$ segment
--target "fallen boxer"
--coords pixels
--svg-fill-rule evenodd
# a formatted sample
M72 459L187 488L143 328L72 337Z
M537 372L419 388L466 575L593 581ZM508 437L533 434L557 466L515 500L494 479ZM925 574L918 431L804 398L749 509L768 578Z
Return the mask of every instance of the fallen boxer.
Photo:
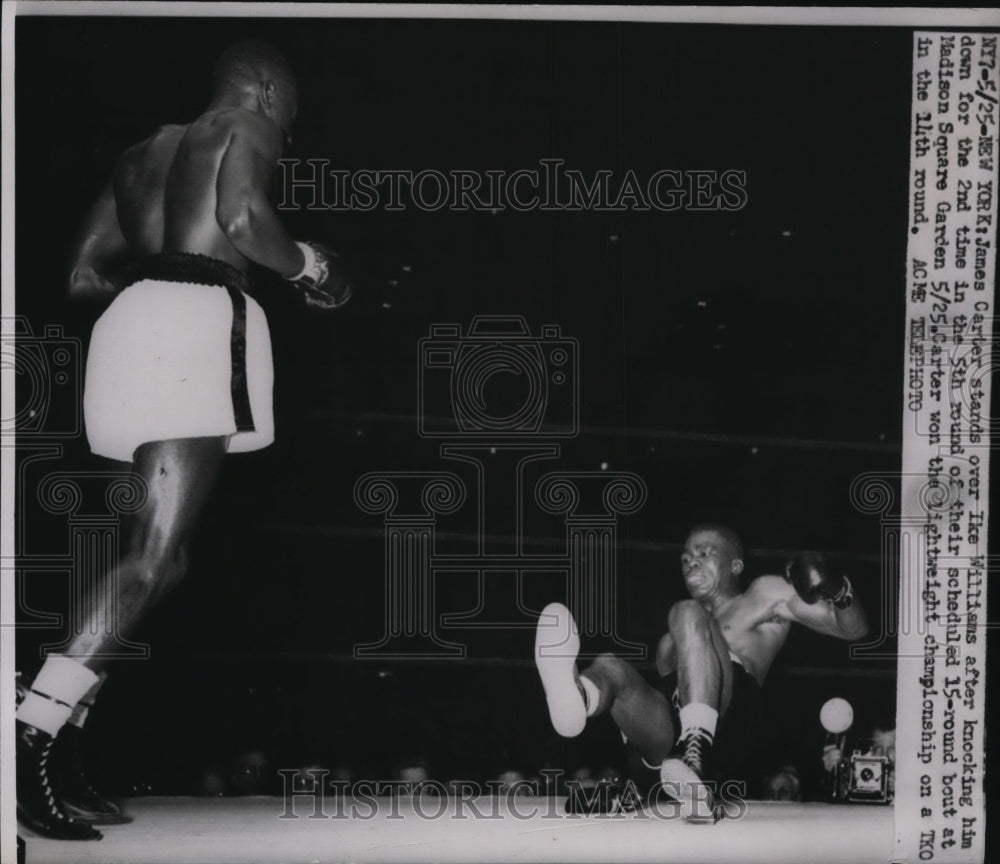
M706 780L731 777L754 747L761 713L760 689L775 658L787 638L792 623L799 623L819 633L847 640L859 640L867 634L866 617L847 579L820 554L806 553L789 562L784 576L762 575L741 592L738 579L744 568L742 542L736 533L721 525L699 525L689 532L681 558L682 574L691 599L679 601L668 612L668 631L660 640L656 651L657 685L649 684L634 667L612 654L602 654L581 674L575 665L580 646L578 630L567 607L550 603L542 612L536 632L535 657L553 726L559 734L570 738L582 733L588 718L607 711L649 768L658 769L663 789L681 802L681 813L691 821L715 821L717 816Z

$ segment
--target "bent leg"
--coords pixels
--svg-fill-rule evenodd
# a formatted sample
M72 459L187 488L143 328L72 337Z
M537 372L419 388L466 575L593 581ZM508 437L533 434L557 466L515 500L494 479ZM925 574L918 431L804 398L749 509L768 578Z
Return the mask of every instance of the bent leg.
M579 634L570 610L561 603L550 603L542 610L536 631L535 658L553 726L560 735L573 738L584 730L588 717L609 710L620 729L634 744L639 753L650 762L660 762L670 751L674 737L669 705L664 695L649 685L632 666L611 654L601 654L582 675L577 670L576 661L580 648Z
M713 822L717 818L712 791L702 781L711 774L711 755L718 719L726 710L732 697L733 677L728 646L715 618L698 601L686 600L675 604L668 615L668 625L676 646L678 685L677 692L681 727L677 753L663 762L660 771L661 782L666 792L681 802L681 812L686 821Z
M601 697L593 714L610 710L612 718L642 757L652 764L657 764L667 757L674 743L675 732L668 703L664 694L650 685L634 667L612 654L602 654L581 674L596 685Z
M225 452L225 437L210 437L146 443L137 449L133 470L145 483L147 495L146 505L129 521L127 552L119 562L91 591L86 601L87 617L64 653L93 669L98 669L112 658L118 640L127 636L156 602L178 583L186 572L188 546L209 494L214 487Z
M732 696L732 671L728 646L717 622L699 602L691 600L677 602L671 609L668 618L668 626L676 645L678 684L678 700L682 706L691 703L700 703L714 708L720 715L725 713Z

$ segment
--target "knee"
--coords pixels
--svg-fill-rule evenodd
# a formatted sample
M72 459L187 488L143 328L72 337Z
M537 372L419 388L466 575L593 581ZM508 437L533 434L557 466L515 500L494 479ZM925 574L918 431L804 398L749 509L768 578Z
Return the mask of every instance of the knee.
M135 557L126 570L144 593L157 597L164 595L176 587L186 573L187 565L187 557L183 550L174 555L165 555L159 550L145 552Z
M154 571L155 590L158 596L163 596L173 590L182 580L187 571L187 557L183 549L174 556L165 556L160 559Z
M668 616L668 626L672 635L676 638L703 631L707 632L709 623L707 610L696 600L683 600L675 604L671 609Z
M616 687L623 686L626 682L626 668L627 664L623 660L612 653L605 652L598 655L589 668L599 670L603 677L610 682Z

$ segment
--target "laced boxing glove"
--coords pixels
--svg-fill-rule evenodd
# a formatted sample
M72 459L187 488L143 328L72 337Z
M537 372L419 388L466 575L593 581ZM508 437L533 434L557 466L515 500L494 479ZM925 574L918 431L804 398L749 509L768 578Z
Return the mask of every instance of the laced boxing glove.
M339 254L319 243L311 241L296 244L302 251L305 259L303 268L297 275L286 278L302 290L305 303L312 308L327 310L338 308L347 303L353 293L353 283L343 266Z
M848 578L835 569L829 559L818 553L807 552L799 555L787 562L785 576L805 603L814 604L822 600L830 601L836 608L845 609L851 605L853 598L851 586Z

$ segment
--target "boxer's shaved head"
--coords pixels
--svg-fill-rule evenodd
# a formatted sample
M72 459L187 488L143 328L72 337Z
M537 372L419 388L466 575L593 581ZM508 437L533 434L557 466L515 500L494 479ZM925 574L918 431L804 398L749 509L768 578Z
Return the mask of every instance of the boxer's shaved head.
M291 140L290 129L297 115L298 92L294 73L284 55L272 46L262 42L246 41L235 44L224 52L216 63L213 76L213 103L214 107L237 104L265 115L274 121L282 130L287 144Z
M282 53L266 43L254 41L244 41L229 47L216 61L213 72L213 95L218 96L227 92L256 87L267 80L275 80L295 93L297 89L295 75L289 63Z

